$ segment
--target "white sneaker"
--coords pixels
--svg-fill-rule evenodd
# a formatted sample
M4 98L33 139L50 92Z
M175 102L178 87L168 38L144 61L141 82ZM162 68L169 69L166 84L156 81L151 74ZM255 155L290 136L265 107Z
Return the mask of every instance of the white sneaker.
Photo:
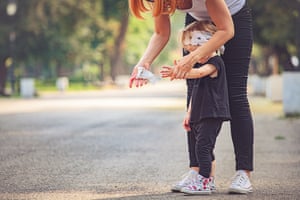
M210 186L210 179L208 178L206 178L200 175L198 175L198 178L194 182L187 186L181 189L181 193L182 192L189 195L208 195L212 193Z
M229 188L229 193L244 194L245 194L249 193L253 191L252 188L251 183L249 179L249 178L244 170L238 170L232 180L231 186Z
M189 172L184 175L183 174L183 179L175 184L171 187L171 191L176 192L181 192L181 189L189 185L197 179L198 173L197 171L191 169Z

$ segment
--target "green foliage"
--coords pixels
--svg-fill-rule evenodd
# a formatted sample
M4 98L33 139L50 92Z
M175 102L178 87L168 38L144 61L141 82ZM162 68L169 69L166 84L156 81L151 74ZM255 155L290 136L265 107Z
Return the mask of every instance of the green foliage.
M152 33L153 27L153 23L150 17L143 20L136 19L135 17L131 16L130 15L129 21L129 25L126 37L126 55L125 55L127 59L126 59L129 64L132 65L136 64L141 56L147 45L153 32Z
M134 17L130 16L129 26L126 39L126 60L129 66L128 73L130 73L134 65L138 62L146 48L148 43L149 42L154 30L154 26L153 19L151 14L144 15L145 19L141 20ZM171 18L172 23L171 28L171 36L170 40L165 48L155 61L152 66L153 69L157 68L163 64L172 64L174 59L181 57L181 49L178 43L178 33L180 29L184 27L184 13L176 12Z
M300 26L299 28L300 20L300 0L291 0L287 1L277 0L267 1L253 0L249 0L250 8L251 6L254 22L253 20L254 28L254 38L256 43L268 49L279 56L279 60L282 66L288 68L289 66L288 62L291 55L297 55L300 59Z
M128 8L127 1L121 0L116 0L112 1L106 0L50 0L15 0L18 4L17 12L15 16L9 16L5 13L8 0L1 0L0 5L0 61L13 53L18 68L22 67L21 71L25 73L24 76L28 70L28 66L33 66L34 73L27 74L31 76L51 76L48 78L54 78L59 75L71 75L73 70L86 64L97 66L103 65L105 69L98 73L110 71L110 61L115 50L116 46L115 42L118 36L118 31L121 24L121 20L124 14L128 14ZM13 52L10 51L10 44L8 37L11 30L16 33ZM42 71L37 69L42 67Z
M128 9L128 1L124 0L29 0L16 0L18 7L15 16L8 16L6 12L7 0L0 0L0 67L4 65L4 61L10 56L14 55L15 73L21 76L27 75L52 79L59 75L72 75L76 80L84 79L83 66L92 66L93 80L97 81L101 77L109 75L114 76L119 73L129 74L142 55L153 33L153 22L151 14L145 14L145 20L139 20L130 16L128 29L123 25L127 23L126 18L129 14ZM299 55L300 33L300 0L283 1L279 0L268 1L248 0L253 14L255 43L280 55L280 64L285 65L290 55ZM172 23L172 33L170 41L151 67L156 68L163 64L172 64L173 60L181 56L181 50L177 40L178 30L184 26L184 14L177 12L171 17ZM127 31L125 43L122 42L123 32ZM16 36L13 41L8 39L13 32Z

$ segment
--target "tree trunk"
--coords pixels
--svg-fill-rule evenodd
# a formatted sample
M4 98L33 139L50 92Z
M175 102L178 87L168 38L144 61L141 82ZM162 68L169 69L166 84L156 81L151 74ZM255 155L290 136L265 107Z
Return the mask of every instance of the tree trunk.
M0 60L0 96L6 95L5 94L6 81L7 77L7 67L5 65L5 59L3 58L1 59Z
M114 47L114 52L111 56L110 59L111 69L110 74L113 82L115 82L117 74L118 69L121 63L121 61L123 53L123 49L122 49L126 34L128 25L129 16L127 12L126 11L124 15L122 18L120 26L119 34L116 39L116 41Z
M99 64L99 69L100 73L99 78L102 83L104 80L104 65L101 61Z
M279 73L279 58L277 54L275 53L272 55L271 55L269 59L270 59L270 63L272 68L272 75L278 75Z

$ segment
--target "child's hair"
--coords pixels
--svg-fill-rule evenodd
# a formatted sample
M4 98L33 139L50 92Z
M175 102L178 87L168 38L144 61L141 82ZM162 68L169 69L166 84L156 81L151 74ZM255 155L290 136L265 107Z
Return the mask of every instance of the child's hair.
M217 30L216 26L211 22L209 21L195 21L184 28L180 33L180 36L179 34L181 44L184 45L184 41L186 37L191 38L191 33L194 31L201 31L209 33L211 35L213 35Z
M179 37L180 43L181 43L183 48L187 45L198 46L200 46L209 40L212 36L217 30L217 27L210 21L195 21L184 28L180 33ZM223 54L225 50L225 46L221 46L217 51L218 54Z

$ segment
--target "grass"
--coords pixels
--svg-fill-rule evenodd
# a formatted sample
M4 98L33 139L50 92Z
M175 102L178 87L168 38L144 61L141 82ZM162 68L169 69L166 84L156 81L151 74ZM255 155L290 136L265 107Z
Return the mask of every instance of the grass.
M286 138L284 136L278 135L279 136L275 136L275 140L284 140Z
M102 88L103 87L93 85L91 84L86 84L79 82L71 82L66 90L71 91L94 90L98 90ZM45 83L36 82L35 86L37 91L56 91L58 90L54 83L50 83L44 84Z
M300 119L300 113L296 113L294 114L289 114L285 115L285 118L290 119Z
M46 81L35 80L35 81L34 85L36 93L35 96L38 97L40 92L57 92L58 90L56 86L55 81L50 81L44 82ZM68 91L84 91L99 90L103 89L103 86L98 86L91 84L85 84L82 82L70 82L68 87L67 90ZM6 96L1 96L0 94L0 99L13 98L20 98L20 94L21 93L17 92L14 94ZM7 91L10 91L10 88L7 88Z

